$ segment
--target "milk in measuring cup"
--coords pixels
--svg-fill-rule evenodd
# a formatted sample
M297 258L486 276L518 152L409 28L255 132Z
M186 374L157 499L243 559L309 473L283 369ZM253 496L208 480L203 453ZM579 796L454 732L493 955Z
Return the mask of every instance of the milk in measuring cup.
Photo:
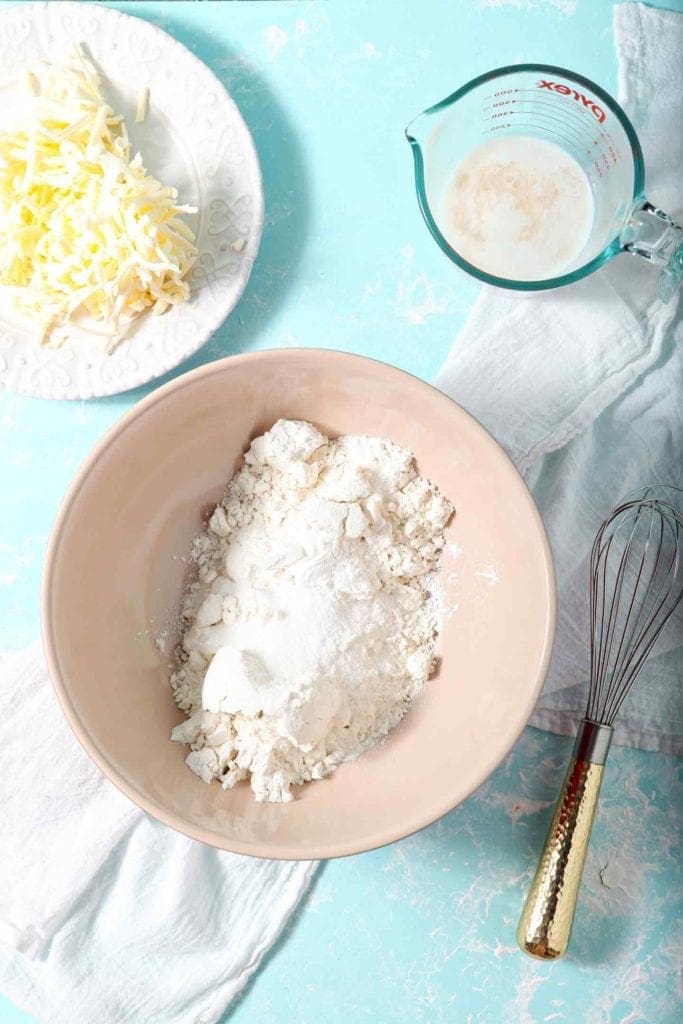
M483 271L495 276L522 281L541 280L558 276L573 269L590 234L594 211L593 198L588 179L578 163L563 149L551 142L525 135L511 135L493 139L472 150L456 169L445 194L442 221L448 242L460 256Z

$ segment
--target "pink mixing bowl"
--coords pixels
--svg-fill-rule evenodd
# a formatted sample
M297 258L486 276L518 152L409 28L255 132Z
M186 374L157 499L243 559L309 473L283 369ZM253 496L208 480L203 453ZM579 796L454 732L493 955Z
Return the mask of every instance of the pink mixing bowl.
M145 811L188 836L230 851L267 857L308 859L356 853L388 843L426 826L465 799L495 769L519 735L540 692L551 651L555 614L552 560L542 522L522 479L496 442L465 411L434 388L390 366L356 356L320 350L276 350L228 358L182 376L136 405L106 434L79 471L63 503L50 539L43 586L43 632L49 667L61 705L81 744L108 778ZM380 746L340 768L334 777L296 789L291 804L257 804L245 783L228 792L200 781L184 764L186 748L169 740L170 729L182 719L169 689L169 658L154 641L177 616L190 542L202 527L201 512L218 500L250 440L282 417L310 420L326 434L363 433L389 437L416 453L419 470L453 500L458 511L450 526L444 576L446 616L440 641L441 667L398 728ZM166 651L172 651L177 635L166 639Z

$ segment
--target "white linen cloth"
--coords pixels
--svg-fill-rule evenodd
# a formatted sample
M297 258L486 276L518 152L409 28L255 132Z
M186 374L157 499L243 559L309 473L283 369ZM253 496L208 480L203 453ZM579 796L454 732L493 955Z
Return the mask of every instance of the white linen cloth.
M2 781L2 840L0 844L0 991L43 1024L214 1024L259 964L308 886L315 863L266 861L229 854L188 839L143 814L102 775L76 741L58 705L38 644L24 652L4 656L0 664L0 777Z
M464 406L504 445L531 487L548 531L557 570L558 622L553 660L543 693L530 723L556 732L573 733L585 707L588 672L588 561L592 540L600 524L620 498L635 489L653 483L683 484L683 323L681 319L681 291L665 306L656 297L657 269L625 253L582 282L554 291L526 295L485 287L435 383ZM619 67L619 99L634 123L645 154L647 196L681 223L683 202L683 15L628 2L614 8L614 31ZM683 632L680 615L670 626L638 680L617 721L616 741L649 749L683 753L683 710L681 704L683 665Z

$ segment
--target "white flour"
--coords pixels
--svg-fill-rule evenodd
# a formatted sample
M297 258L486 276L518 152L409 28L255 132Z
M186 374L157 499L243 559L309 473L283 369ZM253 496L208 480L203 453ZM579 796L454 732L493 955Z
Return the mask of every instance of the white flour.
M257 800L291 801L290 785L322 778L384 737L401 719L433 669L438 616L435 575L452 504L417 473L411 453L386 439L347 436L330 441L308 423L282 420L254 441L194 550L200 577L187 597L180 669L171 677L175 700L190 717L172 731L172 739L192 745L186 762L206 783L217 777L225 789L248 777Z

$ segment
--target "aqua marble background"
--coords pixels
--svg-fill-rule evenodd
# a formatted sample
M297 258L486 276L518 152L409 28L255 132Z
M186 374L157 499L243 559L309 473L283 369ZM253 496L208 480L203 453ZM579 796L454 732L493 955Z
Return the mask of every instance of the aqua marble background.
M343 0L264 3L111 3L158 24L196 51L227 84L254 134L264 171L267 212L262 248L245 296L231 319L181 371L232 352L278 346L322 346L360 352L392 362L429 380L437 370L471 307L478 287L443 259L422 225L413 193L411 157L402 130L414 115L478 73L501 64L533 59L567 66L616 91L610 3L605 0ZM414 1024L676 1024L683 1019L680 762L654 754L616 748L611 755L569 957L555 964L537 964L516 951L514 929L571 747L569 740L527 729L505 763L467 803L422 833L380 851L323 865L306 901L259 973L223 1020L232 1024ZM37 636L41 564L50 524L71 476L94 442L114 420L150 389L89 403L49 403L0 393L0 647L20 648ZM0 1024L27 1024L29 1019L0 996ZM659 5L683 11L681 0Z

